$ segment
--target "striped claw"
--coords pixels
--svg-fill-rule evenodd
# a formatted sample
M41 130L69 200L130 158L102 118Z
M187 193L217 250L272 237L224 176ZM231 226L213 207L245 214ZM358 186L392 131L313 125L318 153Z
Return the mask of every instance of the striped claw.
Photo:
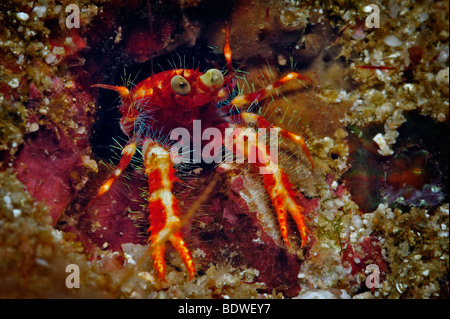
M191 254L180 232L181 226L181 213L177 201L172 192L173 183L177 181L169 152L157 143L149 139L144 142L143 146L144 162L148 179L150 197L148 204L150 226L148 230L151 234L149 238L151 255L156 273L161 280L165 281L166 264L164 256L166 242L170 241L176 251L180 254L189 274L189 280L192 280L196 272ZM122 156L119 163L111 175L100 188L97 194L89 204L110 190L111 186L130 163L132 158L136 151L137 142L129 142L122 152Z
M180 255L188 271L189 276L189 280L193 279L196 273L194 264L192 260L192 257L182 237L180 232L176 232L171 235L169 239L175 249ZM152 243L150 248L152 252L151 255L154 265L154 269L157 274L158 278L166 283L165 275L166 271L166 264L164 256L165 254L165 244L159 242L157 243Z
M295 193L292 188L292 184L288 181L288 176L280 169L272 175L266 173L263 177L264 184L272 201L272 203L276 211L278 219L282 237L286 245L291 246L288 239L287 222L287 213L290 213L296 224L301 237L301 247L304 247L308 241L308 230L305 223L305 218L303 214L303 208L295 202Z
M181 235L181 213L176 199L172 192L173 183L177 180L169 152L162 146L151 140L146 140L143 145L144 162L148 179L150 196L148 205L150 226L148 232L151 233L149 238L151 255L156 273L161 280L165 281L166 264L164 256L166 242L170 241L172 245L180 255L187 269L189 276L189 280L193 279L195 272L195 268L191 254L186 244Z

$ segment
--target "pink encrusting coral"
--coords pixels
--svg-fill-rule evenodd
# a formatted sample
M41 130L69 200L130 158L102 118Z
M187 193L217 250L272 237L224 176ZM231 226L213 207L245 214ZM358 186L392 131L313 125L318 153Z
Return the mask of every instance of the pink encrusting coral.
M63 213L76 196L77 192L76 186L79 182L82 172L82 163L81 158L72 142L62 130L56 126L48 125L27 137L24 144L18 154L14 163L14 167L18 174L17 178L25 184L29 192L36 200L45 202L49 208L52 219L52 224L55 225Z
M389 271L389 264L383 256L382 253L382 247L379 241L373 237L367 237L360 241L361 242L351 244L350 241L346 241L344 245L346 246L342 254L342 264L354 278L351 284L354 285L361 285L357 288L364 290L368 288L365 281L361 281L361 278L366 278L368 274L366 273L368 265L372 265L376 268L377 284L381 284Z
M61 227L64 231L76 234L78 240L83 243L86 249L86 253L90 255L96 252L96 247L104 250L121 251L121 245L125 243L146 244L146 237L145 230L142 226L146 217L143 211L145 203L145 199L142 195L143 189L145 189L145 180L138 176L128 178L122 177L117 185L113 185L109 193L95 201L89 203L92 198L92 192L96 191L103 180L97 178L93 178L88 191L79 195L75 205L77 209L73 209L62 219L63 223Z

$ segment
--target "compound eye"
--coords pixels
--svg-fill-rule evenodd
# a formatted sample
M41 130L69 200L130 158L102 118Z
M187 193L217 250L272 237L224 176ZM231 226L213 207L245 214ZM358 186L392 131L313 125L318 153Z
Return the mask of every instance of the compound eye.
M172 78L171 83L171 87L175 93L179 95L184 96L190 93L191 89L189 82L183 77L179 75L176 75Z
M217 69L209 69L208 71L203 74L200 78L203 83L204 84L208 87L214 89L218 88L222 86L224 81L224 78L221 72Z

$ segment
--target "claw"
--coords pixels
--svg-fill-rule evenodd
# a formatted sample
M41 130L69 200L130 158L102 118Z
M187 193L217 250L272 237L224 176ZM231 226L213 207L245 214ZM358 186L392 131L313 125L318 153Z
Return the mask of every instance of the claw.
M301 247L304 247L308 241L308 230L305 222L306 220L303 214L303 208L295 202L295 193L292 188L292 184L288 181L288 176L280 168L273 175L269 174L265 174L263 177L265 187L272 201L273 206L276 210L282 237L287 246L290 246L287 230L287 212L291 215L295 222L301 237Z
M155 271L161 280L165 282L166 263L164 257L166 241L170 241L183 260L189 274L189 280L193 279L195 273L195 269L191 254L180 232L181 224L181 213L176 199L172 192L173 183L177 180L175 176L175 171L168 151L160 145L151 140L146 140L143 145L144 162L148 179L150 196L148 205L150 226L149 231L151 234L149 240L151 243L151 258L153 259Z
M192 256L185 242L182 237L181 232L177 231L169 236L169 240L174 248L180 255L186 267L187 271L189 275L189 281L193 279L196 272L194 263L192 259ZM153 261L154 265L154 269L158 276L162 281L166 282L165 276L166 270L166 264L164 256L165 254L165 242L160 240L155 239L155 242L151 244L151 257Z
M172 244L176 250L180 255L188 271L189 275L189 280L193 280L195 273L196 273L195 268L190 251L189 251L185 242L182 237L180 232L176 232L171 236L170 240Z
M153 248L151 256L152 260L153 260L154 270L161 281L166 282L165 276L166 270L166 264L164 256L165 252L165 247L163 246L157 246Z

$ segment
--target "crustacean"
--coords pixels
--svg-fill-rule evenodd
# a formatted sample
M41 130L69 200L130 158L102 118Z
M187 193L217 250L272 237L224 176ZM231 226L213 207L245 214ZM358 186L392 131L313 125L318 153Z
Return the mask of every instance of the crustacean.
M263 176L263 182L276 212L283 241L289 246L287 226L288 212L293 218L299 231L303 247L308 242L308 231L303 213L304 209L295 201L295 193L287 175L271 157L268 146L258 139L254 140L256 148L249 151L244 144L235 141L254 139L255 135L247 134L246 126L253 124L260 128L273 129L283 137L300 145L313 167L313 162L303 138L279 127L274 126L261 116L244 110L244 106L253 104L268 96L276 89L287 82L295 80L312 82L308 77L292 72L264 88L253 93L231 96L235 89L235 73L232 66L232 56L227 27L224 53L227 64L225 75L219 69L210 69L204 73L193 69L174 69L154 74L136 85L130 90L126 87L101 84L93 85L99 88L114 90L120 94L122 102L119 109L122 116L120 122L122 131L129 136L129 141L122 151L120 162L106 181L100 188L94 200L108 191L130 162L137 149L141 148L145 172L148 177L148 191L149 233L150 253L156 273L161 280L165 280L166 264L164 255L166 242L170 242L182 258L191 280L197 272L190 252L180 230L183 219L179 204L173 193L173 186L178 180L176 176L175 163L178 158L174 152L151 132L158 131L160 136L169 136L176 128L183 128L192 133L192 122L201 121L203 129L216 128L222 133L228 129L234 134L235 140L221 141L233 154L248 158L254 155L249 153L256 151L257 155L253 163L257 168L266 170Z

